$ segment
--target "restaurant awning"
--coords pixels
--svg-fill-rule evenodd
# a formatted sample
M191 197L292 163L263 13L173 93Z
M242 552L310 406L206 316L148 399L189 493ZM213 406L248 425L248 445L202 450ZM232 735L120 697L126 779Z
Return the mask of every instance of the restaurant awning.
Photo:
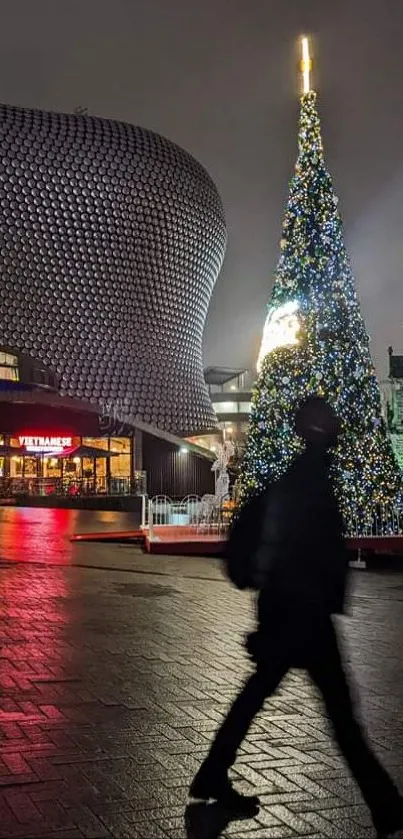
M75 457L82 458L108 458L118 456L119 452L110 451L96 447L94 447L83 445L81 445L71 449L66 449L61 452L49 456L60 458L71 458Z
M40 458L44 457L59 458L71 458L75 457L82 458L108 458L118 456L120 452L116 452L100 449L101 448L82 445L59 452L45 451L29 451L24 447L17 447L4 445L0 445L0 457L16 456L19 457L35 457Z

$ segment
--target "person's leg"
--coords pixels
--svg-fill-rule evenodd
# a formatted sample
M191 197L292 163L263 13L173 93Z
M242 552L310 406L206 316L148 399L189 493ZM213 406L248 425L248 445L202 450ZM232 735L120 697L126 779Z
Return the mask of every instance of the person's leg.
M289 668L283 659L277 658L269 662L258 664L256 671L247 681L235 700L215 737L207 757L191 785L190 791L191 797L203 799L215 798L221 800L234 794L228 778L228 771L235 761L237 752L248 731L255 716L262 707L267 696L273 693ZM257 802L256 798L252 799Z
M382 766L367 742L364 734L356 718L348 684L343 668L336 633L330 617L323 626L319 634L320 644L310 653L308 669L312 678L322 693L325 704L334 729L336 740L362 792L364 798L372 814L375 826L381 831L388 832L395 831L403 827L403 811L401 799L397 789L386 771Z

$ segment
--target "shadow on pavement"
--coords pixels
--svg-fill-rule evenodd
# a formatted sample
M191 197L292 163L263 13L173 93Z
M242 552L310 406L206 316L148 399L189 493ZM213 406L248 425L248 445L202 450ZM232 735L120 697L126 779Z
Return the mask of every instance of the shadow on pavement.
M195 803L187 806L185 813L185 823L187 839L217 839L222 833L231 821L249 820L255 816L259 811L258 806L254 812L244 816L231 812L228 808L224 808L223 805L216 803L209 804L205 803Z

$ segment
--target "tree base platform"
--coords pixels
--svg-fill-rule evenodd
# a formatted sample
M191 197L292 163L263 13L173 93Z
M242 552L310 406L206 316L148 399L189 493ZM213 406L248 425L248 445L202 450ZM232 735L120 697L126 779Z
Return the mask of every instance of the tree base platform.
M152 539L147 529L124 531L77 534L72 537L72 541L89 542L104 542L133 543L140 544L147 553L158 555L211 555L218 556L224 553L227 540L225 535L204 533L191 527L163 525L154 527ZM349 537L346 541L348 550L363 555L392 555L403 556L403 534L401 535L379 536L361 536Z

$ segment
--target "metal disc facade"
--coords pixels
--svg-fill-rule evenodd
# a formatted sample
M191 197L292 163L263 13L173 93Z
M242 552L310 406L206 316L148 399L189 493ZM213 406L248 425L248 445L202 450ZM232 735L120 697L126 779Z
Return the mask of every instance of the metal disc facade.
M190 155L166 139L142 128L99 118L50 113L0 105L0 230L0 342L40 359L55 369L61 381L61 393L110 407L121 413L176 433L195 433L215 426L215 417L202 376L202 337L210 297L224 258L226 235L224 212L216 187L204 168Z

